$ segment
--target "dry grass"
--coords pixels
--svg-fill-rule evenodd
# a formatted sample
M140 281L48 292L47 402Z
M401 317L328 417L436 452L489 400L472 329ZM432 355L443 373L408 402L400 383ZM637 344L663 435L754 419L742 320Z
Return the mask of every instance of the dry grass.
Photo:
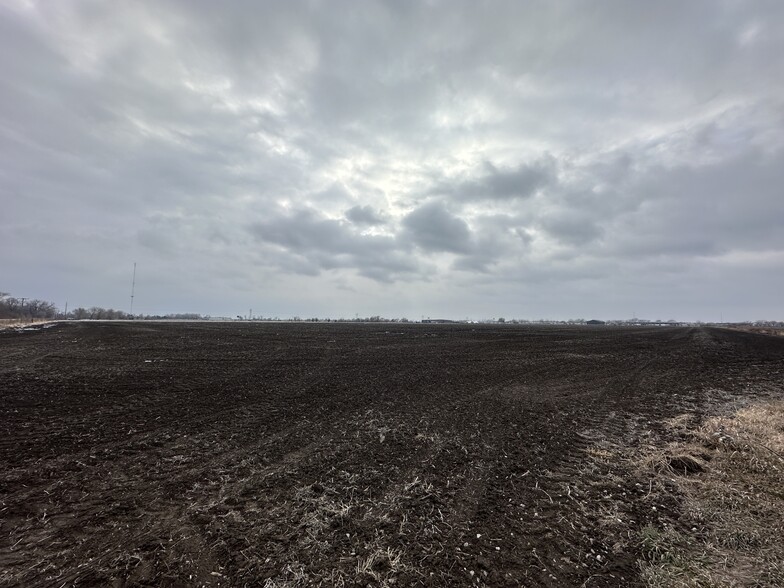
M763 334L775 336L784 336L784 328L772 327L763 327L749 326L745 327L739 326L734 327L730 327L735 330L754 333L759 334Z
M53 319L34 319L24 318L18 319L0 319L0 330L5 329L20 328L30 326L40 325L49 323L58 322Z
M657 480L665 479L676 486L683 499L683 519L691 521L691 529L646 525L639 534L643 557L640 567L643 580L649 588L710 587L765 587L784 586L784 441L784 402L773 402L741 409L731 416L711 418L696 428L691 427L687 418L670 422L684 440L671 444L663 451L653 451L643 458L642 467Z

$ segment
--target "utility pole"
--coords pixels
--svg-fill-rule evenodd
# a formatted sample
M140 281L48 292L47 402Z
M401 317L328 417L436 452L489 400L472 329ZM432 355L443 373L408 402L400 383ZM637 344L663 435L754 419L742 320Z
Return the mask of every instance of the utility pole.
M64 318L67 319L68 309L68 302L66 299L65 305Z
M135 282L136 266L136 262L134 262L133 266L133 270L132 287L130 301L130 314L132 317L133 313L133 308L135 289Z

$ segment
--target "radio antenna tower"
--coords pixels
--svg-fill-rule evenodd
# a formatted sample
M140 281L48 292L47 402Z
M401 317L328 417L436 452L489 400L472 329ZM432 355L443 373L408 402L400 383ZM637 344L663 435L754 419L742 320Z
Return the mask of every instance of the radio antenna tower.
M136 263L135 261L133 265L133 270L132 287L130 299L131 299L130 308L130 314L133 315L133 305L134 301L135 285Z

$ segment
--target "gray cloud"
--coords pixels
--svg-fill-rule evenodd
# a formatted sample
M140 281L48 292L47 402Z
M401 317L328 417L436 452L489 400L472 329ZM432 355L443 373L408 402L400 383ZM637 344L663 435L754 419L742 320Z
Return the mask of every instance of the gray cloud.
M350 1L222 4L203 0L107 4L89 1L44 2L9 0L0 9L0 231L0 272L4 292L81 304L123 307L133 261L141 268L137 308L151 312L190 310L234 316L239 308L266 306L279 315L351 313L482 315L491 305L507 316L576 316L591 299L593 313L613 313L631 303L677 318L703 318L721 306L727 318L780 314L780 304L762 293L784 288L784 174L784 90L778 81L784 68L784 5L776 2L607 2L477 3L465 0L427 2ZM743 275L748 297L738 296L732 275Z
M345 211L345 217L354 224L361 225L375 226L385 224L385 219L370 206L356 205Z
M250 224L249 229L255 240L277 246L279 251L272 253L276 264L281 269L314 275L322 270L348 268L356 270L358 274L378 281L388 281L417 272L418 267L415 261L403 251L401 245L394 237L362 234L351 229L350 225L339 220L329 219L310 209L299 209L292 211L284 211L270 215L264 220Z
M402 220L402 225L406 236L422 249L429 252L467 253L471 248L471 232L465 221L449 212L443 203L439 201L434 201L422 205L405 216Z
M590 218L567 210L546 216L542 221L541 224L545 231L562 243L569 245L580 246L584 245L598 238L602 235L602 229Z
M461 180L444 181L430 190L435 194L461 200L507 200L530 197L538 190L552 182L556 181L552 161L541 162L530 164L522 164L513 168L500 168L485 160L482 166L482 172L473 177Z

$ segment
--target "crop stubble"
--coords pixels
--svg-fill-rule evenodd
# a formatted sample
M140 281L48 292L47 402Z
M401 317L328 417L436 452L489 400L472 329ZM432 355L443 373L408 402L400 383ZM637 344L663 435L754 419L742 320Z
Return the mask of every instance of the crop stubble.
M665 421L685 412L699 419L739 402L783 395L784 339L708 328L610 328L360 324L69 323L20 333L0 332L0 586L310 586L478 586L633 586L640 583L638 531L664 518L677 524L680 506L676 495L658 495L625 464L611 458L619 450L659 444L670 434Z

